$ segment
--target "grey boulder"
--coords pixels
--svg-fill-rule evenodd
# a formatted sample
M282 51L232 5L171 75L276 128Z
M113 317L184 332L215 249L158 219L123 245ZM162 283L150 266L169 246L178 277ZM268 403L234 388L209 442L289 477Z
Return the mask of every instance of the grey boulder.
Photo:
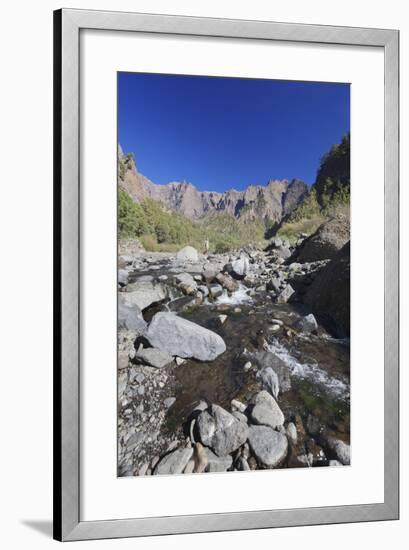
M197 289L203 296L203 297L207 297L209 295L209 291L207 286L205 285L199 285Z
M204 268L202 274L203 278L207 283L211 283L216 277L218 273L218 268L215 266L209 265Z
M123 286L127 285L128 281L129 274L127 270L123 269L119 269L118 272L118 283L122 286Z
M267 389L270 393L276 397L278 397L278 390L276 383L276 374L279 382L279 391L284 392L291 390L291 382L289 369L285 362L276 355L270 351L261 351L252 353L246 350L245 351L242 356L258 366L259 370L257 376L261 381L265 389Z
M263 387L265 388L277 399L279 394L280 386L278 376L276 372L270 367L267 367L257 372L256 376L261 382Z
M223 293L223 287L219 284L213 284L209 286L209 290L210 294L213 298L216 298L222 295Z
M244 278L249 270L249 261L247 257L244 256L230 263L231 272L237 277L240 278Z
M189 295L194 294L197 290L197 283L194 279L193 276L187 273L181 273L176 275L175 276L175 280L177 281L178 285L185 294Z
M326 259L334 259L338 253L350 239L350 219L348 215L340 214L322 224L313 235L304 240L297 253L297 261L303 263Z
M296 323L296 327L304 333L307 334L311 333L316 332L318 328L318 324L314 315L312 313L307 315L302 318Z
M157 465L153 473L155 475L181 474L192 456L193 452L193 448L186 448L184 449L177 449L164 457L160 461Z
M248 434L248 426L244 423L240 421L227 411L221 407L214 404L200 414L197 420L197 427L201 442L206 446L211 448L217 456L222 457L231 453L240 447L246 441Z
M303 302L309 306L313 312L322 315L322 320L327 323L327 328L338 337L350 336L350 243L348 242L340 251L334 259L321 269L307 290L303 298Z
M258 461L265 466L270 467L274 467L280 464L287 455L288 447L288 442L285 436L269 427L265 426L251 426L249 429L249 443L252 450Z
M275 429L283 425L285 418L279 406L273 397L266 391L263 390L257 394L254 400L254 406L251 412L251 418L252 422L258 425L264 425Z
M226 346L222 338L217 334L192 322L178 316L173 313L163 312L159 312L153 318L149 326L146 336L147 339L152 346L166 352L171 355L186 358L195 358L202 361L211 361L226 350Z
M206 452L208 461L205 472L224 472L228 470L232 465L233 460L231 456L229 455L222 457L217 456L210 448L206 448Z
M276 248L275 251L276 256L277 256L282 259L285 260L291 257L291 252L289 248L287 246L283 245Z
M162 368L168 365L173 361L173 357L166 352L158 349L152 348L146 348L144 349L140 349L136 351L135 356L135 361L157 368Z
M276 292L279 292L280 290L282 281L281 280L279 277L273 277L267 284L267 290L272 290Z
M121 329L132 330L137 332L137 335L145 335L147 328L147 324L143 318L141 310L136 304L130 306L123 297L123 293L119 293L118 300L118 328Z
M287 303L291 298L295 292L294 288L289 284L288 283L282 291L281 291L277 297L277 303Z
M217 282L230 292L234 292L234 291L238 290L239 286L236 280L233 279L230 275L222 273L219 273L216 277Z
M176 256L177 259L183 261L193 262L197 262L199 260L199 256L197 250L194 248L190 246L186 246L179 251Z
M137 281L131 285L128 285L128 292L122 292L123 298L125 304L131 306L137 305L142 311L154 303L161 302L167 298L167 294L165 286L161 284L155 284L150 281Z
M336 438L328 437L326 440L326 445L329 450L334 454L336 459L344 465L350 465L350 446L342 441Z

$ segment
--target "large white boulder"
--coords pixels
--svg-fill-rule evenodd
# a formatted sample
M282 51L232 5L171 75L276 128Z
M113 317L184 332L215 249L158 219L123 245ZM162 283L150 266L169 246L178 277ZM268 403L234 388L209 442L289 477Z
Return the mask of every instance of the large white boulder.
M192 262L196 262L199 260L199 256L197 251L194 247L190 246L186 246L179 251L176 256L178 260Z
M146 336L151 345L172 355L184 358L195 358L202 361L211 361L226 350L226 345L222 338L217 334L197 324L187 320L169 312L159 312L153 318L149 326Z

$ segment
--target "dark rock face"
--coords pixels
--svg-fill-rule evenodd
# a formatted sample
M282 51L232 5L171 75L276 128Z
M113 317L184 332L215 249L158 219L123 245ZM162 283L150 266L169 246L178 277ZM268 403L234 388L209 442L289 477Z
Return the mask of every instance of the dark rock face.
M335 258L324 267L318 274L304 296L303 300L305 304L309 305L316 314L321 315L328 320L328 328L339 337L345 337L350 335L350 241L338 252Z
M348 215L338 215L321 225L315 233L308 238L304 240L295 255L297 261L302 263L328 259L333 259L341 249L350 239L350 220Z
M270 180L267 185L249 185L243 192L232 189L222 193L214 192L201 192L193 184L185 182L172 182L165 185L159 185L154 183L137 171L136 163L132 160L127 161L123 171L119 170L118 185L123 189L137 202L150 198L161 202L169 208L194 220L216 212L226 213L247 222L258 220L267 220L278 222L295 208L307 193L308 187L305 183L299 180ZM124 162L128 157L124 156L120 148L117 157Z
M308 192L308 188L304 182L298 179L293 179L288 186L286 194L283 197L283 215L287 215L291 213L307 194Z

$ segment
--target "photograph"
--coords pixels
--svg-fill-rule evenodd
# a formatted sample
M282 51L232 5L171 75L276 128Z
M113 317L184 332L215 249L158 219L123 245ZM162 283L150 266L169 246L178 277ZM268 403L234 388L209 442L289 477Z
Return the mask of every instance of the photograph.
M350 83L326 82L172 74L117 72L117 443L117 477L251 471L289 468L340 467L352 464L350 445L350 147Z

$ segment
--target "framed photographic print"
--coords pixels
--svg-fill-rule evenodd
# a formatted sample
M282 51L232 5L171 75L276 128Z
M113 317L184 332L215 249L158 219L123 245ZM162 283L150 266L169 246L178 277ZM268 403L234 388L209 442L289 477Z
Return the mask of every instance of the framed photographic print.
M61 541L397 519L398 508L398 31L63 9L55 12L54 152L55 210L55 359L54 536Z

